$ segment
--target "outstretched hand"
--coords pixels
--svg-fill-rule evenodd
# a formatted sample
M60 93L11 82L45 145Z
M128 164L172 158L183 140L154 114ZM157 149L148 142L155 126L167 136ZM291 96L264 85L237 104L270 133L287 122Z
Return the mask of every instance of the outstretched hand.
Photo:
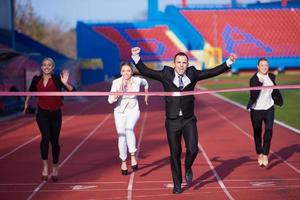
M29 105L28 106L28 102L25 102L24 105L23 113L26 114L27 110Z
M63 70L61 74L60 75L60 76L62 83L66 85L68 83L69 75L69 71L67 70Z
M145 104L148 105L148 95L145 95Z
M132 56L138 55L140 53L141 49L138 47L133 47L131 50Z
M235 53L231 53L229 57L229 59L233 62L235 62L238 57L237 56Z

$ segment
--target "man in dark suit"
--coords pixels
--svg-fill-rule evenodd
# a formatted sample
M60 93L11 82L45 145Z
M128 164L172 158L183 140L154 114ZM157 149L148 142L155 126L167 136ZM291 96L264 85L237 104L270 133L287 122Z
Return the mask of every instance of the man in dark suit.
M173 193L178 194L182 192L181 185L182 181L181 164L181 137L183 136L186 146L185 169L185 177L187 185L191 185L193 176L192 165L198 153L198 135L196 122L197 120L194 114L194 98L193 94L188 96L169 96L165 97L166 120L165 125L170 152L170 160L173 182L174 184ZM228 60L215 68L204 71L198 70L193 66L188 67L188 56L182 52L177 53L174 57L174 68L166 66L160 71L153 70L145 66L139 57L140 50L139 46L132 48L132 58L134 61L136 67L142 75L160 81L163 85L165 92L193 91L195 86L198 81L218 75L229 70L231 64L236 60L236 54L231 54Z

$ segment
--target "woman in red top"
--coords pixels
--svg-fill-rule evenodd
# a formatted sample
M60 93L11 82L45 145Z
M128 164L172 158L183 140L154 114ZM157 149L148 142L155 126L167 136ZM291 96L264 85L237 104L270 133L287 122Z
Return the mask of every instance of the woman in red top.
M42 179L46 181L48 178L48 156L49 142L51 143L52 147L53 166L52 173L52 179L55 183L58 179L58 163L60 151L59 138L61 127L62 121L61 106L63 105L61 96L39 96L37 99L37 105L38 109L36 117L36 120L40 130L41 134L40 151L43 162ZM60 76L61 77L53 75L53 71L55 66L53 59L48 57L48 58L43 59L41 68L42 70L42 74L38 76L34 76L31 83L29 90L31 91L44 92L50 92L61 91L63 87L66 91L74 91L74 87L68 83L69 73L67 70L64 70ZM28 107L30 96L27 96L24 107L24 111L26 111Z

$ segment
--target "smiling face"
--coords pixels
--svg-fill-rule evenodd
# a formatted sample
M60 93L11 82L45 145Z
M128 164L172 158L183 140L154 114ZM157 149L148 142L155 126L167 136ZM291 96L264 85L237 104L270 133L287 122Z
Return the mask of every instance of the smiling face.
M259 62L257 68L258 68L258 72L261 74L266 75L268 73L269 69L269 65L267 60L262 60L260 61Z
M44 59L42 63L41 69L42 69L43 74L48 75L49 75L53 72L54 68L54 62L52 60L48 59Z
M128 65L123 65L121 68L121 74L124 80L129 80L132 76L133 72L132 68Z
M174 68L176 72L180 75L183 75L185 72L188 66L188 58L184 55L177 55L175 58L174 62L175 68Z

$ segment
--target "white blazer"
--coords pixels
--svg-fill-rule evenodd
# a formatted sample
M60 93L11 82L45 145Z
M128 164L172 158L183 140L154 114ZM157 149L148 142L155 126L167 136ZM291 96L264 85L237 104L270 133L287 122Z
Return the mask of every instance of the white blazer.
M108 101L111 104L115 102L117 102L114 111L123 113L129 111L139 111L139 106L138 102L137 97L136 95L126 95L122 96L110 95L109 94ZM132 76L130 80L130 87L126 90L129 92L139 92L140 90L140 86L143 85L145 90L149 88L148 81L147 83L146 79L135 76ZM116 79L112 82L111 92L122 92L124 91L123 86L123 78L121 77Z

